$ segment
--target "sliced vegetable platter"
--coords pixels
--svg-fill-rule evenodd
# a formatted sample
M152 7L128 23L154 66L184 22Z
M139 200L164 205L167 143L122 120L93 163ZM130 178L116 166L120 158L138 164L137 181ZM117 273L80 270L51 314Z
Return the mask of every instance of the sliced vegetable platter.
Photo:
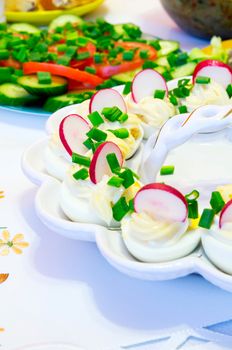
M189 53L181 51L178 42L145 37L138 26L130 23L112 25L103 19L99 19L94 22L88 22L74 15L63 15L53 20L48 27L42 29L26 23L0 24L0 106L5 106L22 111L34 113L51 113L65 106L81 102L90 98L95 91L102 88L125 84L129 86L135 74L143 68L151 68L157 70L167 81L176 78L192 74L197 63L207 58L217 58L226 61L228 56L225 50L220 48L220 40L216 39L217 49L208 55L199 49L194 49Z

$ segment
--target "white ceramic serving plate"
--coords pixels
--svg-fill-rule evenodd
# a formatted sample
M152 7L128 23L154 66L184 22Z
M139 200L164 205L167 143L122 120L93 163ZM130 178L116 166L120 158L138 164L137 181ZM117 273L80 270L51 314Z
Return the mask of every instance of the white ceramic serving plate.
M72 222L64 214L59 205L59 197L61 182L47 174L44 167L42 155L47 143L47 138L36 143L26 150L22 158L22 166L26 174L32 182L40 186L37 192L35 200L37 214L43 223L52 230L68 238L95 242L102 254L110 264L122 272L133 277L148 280L162 280L173 279L193 273L199 273L209 281L228 291L232 291L232 276L223 273L210 262L205 255L201 246L190 255L174 261L163 263L146 263L140 262L130 255L123 242L120 231L111 230L99 225ZM200 190L203 205L205 201L209 202L209 195L218 185L232 183L232 162L228 162L232 153L231 129L228 128L217 133L199 134L192 137L189 141L170 152L164 164L175 164L175 173L171 176L162 177L158 176L157 181L164 181L186 193L194 188ZM58 126L62 116L58 113L56 118L53 116L48 119L46 130L49 135ZM66 107L68 113L72 113L73 106ZM170 88L176 86L177 81L172 81Z

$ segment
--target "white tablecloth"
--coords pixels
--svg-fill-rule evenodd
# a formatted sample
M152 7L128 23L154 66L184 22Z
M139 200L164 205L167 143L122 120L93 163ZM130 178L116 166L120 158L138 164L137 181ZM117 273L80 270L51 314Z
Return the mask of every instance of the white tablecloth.
M30 243L21 256L11 252L9 256L0 257L0 272L10 273L8 280L0 286L0 327L5 329L0 335L0 344L10 348L32 343L53 341L72 343L92 350L111 348L116 345L136 342L142 339L151 337L158 330L186 323L194 327L217 322L231 318L232 312L232 295L213 286L197 275L166 282L145 282L127 277L113 269L100 254L94 244L68 240L47 229L36 216L34 208L34 197L37 189L24 176L20 167L20 158L23 150L36 140L44 136L45 118L29 116L0 110L0 189L5 190L5 198L0 200L0 226L7 226L12 236L19 232L23 233L26 241ZM105 4L89 17L104 16L112 22L133 21L141 25L143 30L161 37L180 40L185 48L206 44L201 40L195 39L181 32L162 9L157 0L106 0Z

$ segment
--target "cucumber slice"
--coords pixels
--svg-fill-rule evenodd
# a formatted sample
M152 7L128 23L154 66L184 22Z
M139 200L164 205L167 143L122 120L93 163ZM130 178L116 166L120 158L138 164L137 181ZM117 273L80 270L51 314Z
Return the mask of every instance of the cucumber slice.
M174 79L176 78L180 78L185 76L192 75L193 72L197 64L198 63L193 62L189 62L181 66L176 67L172 72L171 70L171 74Z
M9 31L16 32L32 34L35 34L40 33L40 30L36 27L30 24L26 23L14 23L9 27Z
M62 94L67 91L67 80L64 78L56 76L52 76L52 82L48 84L39 84L37 75L27 75L18 78L18 84L19 84L30 93L34 95L45 96L54 96Z
M54 97L49 97L46 101L43 107L46 111L50 112L54 112L59 109L64 107L70 105L83 102L85 100L89 99L93 95L95 91L94 90L90 90L82 91L84 90L80 90L76 92L74 91L67 94L62 95Z
M179 49L180 45L179 46L179 42L175 41L159 40L159 45L160 43L161 48L158 52L158 56L165 56Z
M52 21L51 22L48 28L49 31L53 31L58 27L64 27L67 23L71 23L76 25L80 25L84 23L84 20L81 18L77 16L70 14L66 14L68 15L62 15L58 17L57 17Z
M124 73L122 73L112 76L112 79L115 80L115 81L123 84L124 83L132 81L134 77L134 76L143 68L134 70Z
M38 97L30 94L22 87L20 85L11 83L6 83L1 85L0 86L0 104L4 105L15 106L19 106L30 105L38 101Z
M155 64L156 63L160 66L167 67L165 68L170 68L170 65L169 64L166 56L162 56L164 57L160 57L155 60Z

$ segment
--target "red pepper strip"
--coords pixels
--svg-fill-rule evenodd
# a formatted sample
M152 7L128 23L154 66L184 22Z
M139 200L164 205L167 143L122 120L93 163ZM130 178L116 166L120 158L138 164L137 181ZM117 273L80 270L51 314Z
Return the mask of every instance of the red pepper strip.
M85 83L88 83L92 85L92 86L96 86L102 83L103 79L97 76L90 73L73 68L51 63L29 62L27 62L23 64L23 68L24 74L31 74L36 73L40 71L52 73L50 74L60 76L70 79Z
M11 67L15 69L20 69L21 67L21 63L14 59L10 57L11 58L9 58L5 60L1 60L0 62L0 66L5 67Z
M68 81L68 91L79 90L84 90L89 89L91 90L95 88L96 87L92 85L87 83L81 83L77 81L70 79Z
M139 60L131 62L125 62L119 65L109 65L111 64L95 65L94 67L96 70L97 75L105 79L117 74L127 72L142 67L143 61Z

